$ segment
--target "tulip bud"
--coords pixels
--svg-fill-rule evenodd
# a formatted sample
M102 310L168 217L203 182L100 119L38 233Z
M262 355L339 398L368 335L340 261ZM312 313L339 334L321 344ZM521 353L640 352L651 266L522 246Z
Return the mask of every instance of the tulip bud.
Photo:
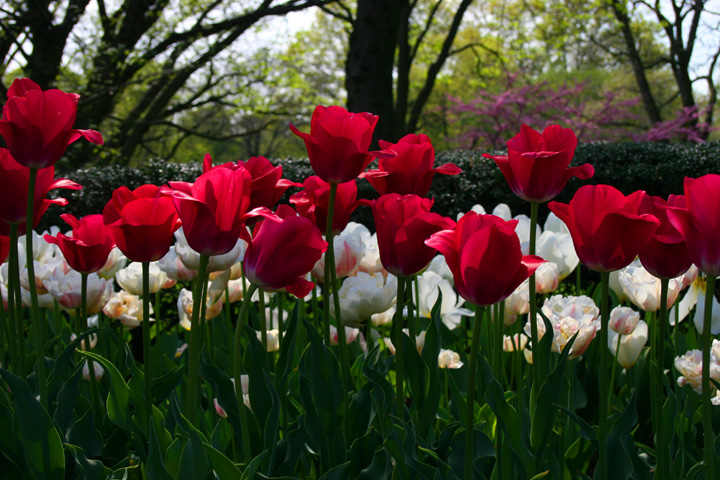
M629 335L634 331L640 319L639 317L639 313L631 309L632 308L618 306L612 310L609 322L609 328L616 333L623 335Z

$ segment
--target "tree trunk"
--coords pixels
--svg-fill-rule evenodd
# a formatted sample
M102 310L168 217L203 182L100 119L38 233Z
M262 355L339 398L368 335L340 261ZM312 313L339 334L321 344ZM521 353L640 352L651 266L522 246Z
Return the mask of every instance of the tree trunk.
M613 0L610 5L616 18L620 24L628 55L646 113L651 124L656 124L662 121L659 109L652 94L649 83L645 74L645 69L635 42L634 34L632 33L630 20L627 14L626 5L617 0Z
M346 73L347 107L350 112L361 112L365 111L378 115L379 119L373 139L373 148L377 148L377 140L381 138L390 141L398 140L394 137L395 113L393 97L393 73L395 54L398 38L399 21L402 9L407 0L358 0L356 18L350 38L348 54L345 69Z

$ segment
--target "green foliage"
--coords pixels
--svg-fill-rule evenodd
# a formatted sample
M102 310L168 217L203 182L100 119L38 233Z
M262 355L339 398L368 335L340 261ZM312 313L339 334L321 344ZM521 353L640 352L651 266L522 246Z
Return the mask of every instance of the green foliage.
M682 194L684 176L695 177L720 170L720 141L698 144L682 143L672 144L640 142L579 144L572 165L589 163L595 167L595 175L588 181L571 180L556 200L567 203L578 187L587 184L611 184L626 194L640 189L665 198L670 194ZM435 198L434 211L453 218L459 213L469 211L475 203L482 205L489 211L499 203L507 203L514 214L529 213L528 203L510 193L504 178L493 161L482 157L482 151L457 150L436 153L436 164L456 163L464 172L456 176L435 175L430 196ZM94 213L100 213L116 188L124 185L132 189L146 183L162 185L170 181L192 181L202 173L201 163L181 164L152 160L136 168L116 165L77 170L63 175L83 185L81 191L62 191L71 203L65 208L51 206L37 230L47 229L57 217L59 211L70 212L79 217ZM288 158L273 162L283 166L283 177L301 183L306 177L314 174L306 158ZM361 206L354 212L353 220L369 226L373 225L371 209ZM377 194L367 181L357 180L359 198L375 199ZM280 202L285 202L298 189L290 189Z

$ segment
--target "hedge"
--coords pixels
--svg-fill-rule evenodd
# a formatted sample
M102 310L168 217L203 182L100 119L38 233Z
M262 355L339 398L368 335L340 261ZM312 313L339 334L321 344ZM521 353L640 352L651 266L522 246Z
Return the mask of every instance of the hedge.
M581 185L605 183L615 186L626 194L641 189L652 195L665 196L682 193L684 176L695 177L710 173L720 173L720 142L669 144L645 142L630 143L599 143L578 145L572 165L591 163L595 169L594 178L584 181L573 179L558 197L558 201L567 202ZM155 159L139 167L98 166L67 173L63 175L81 184L84 188L79 191L60 191L71 203L65 207L51 207L39 227L39 231L59 222L57 215L62 212L70 212L79 217L89 214L102 212L114 189L122 185L132 189L146 183L161 185L171 180L192 182L202 171L201 161L195 164L177 164ZM436 165L451 162L462 168L463 173L456 176L436 175L430 194L435 198L434 211L453 218L460 212L468 210L478 202L490 211L497 203L506 202L514 213L529 213L529 206L511 193L501 173L492 160L483 158L480 150L437 152ZM313 174L307 158L290 158L273 162L283 166L285 178L298 182ZM378 196L366 180L358 180L358 197L372 199ZM360 207L354 215L353 220L372 226L372 215L369 208ZM298 189L291 189L282 201L287 201L287 197Z

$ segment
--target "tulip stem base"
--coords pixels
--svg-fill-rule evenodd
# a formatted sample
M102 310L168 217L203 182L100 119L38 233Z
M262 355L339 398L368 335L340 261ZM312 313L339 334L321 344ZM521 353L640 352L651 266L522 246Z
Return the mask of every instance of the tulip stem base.
M29 173L26 224L26 253L28 276L28 280L31 302L31 322L34 333L36 346L36 362L40 399L41 404L47 411L47 388L44 349L44 344L40 314L37 293L37 288L35 282L33 242L34 212L34 195L38 169L30 166Z
M394 336L393 341L395 348L396 388L396 408L398 417L404 419L405 396L404 391L403 352L403 346L402 335L404 298L406 287L406 278L401 276L397 280L397 305L393 320L393 326Z
M537 306L536 283L535 272L529 278L529 314L528 319L531 329L533 385L531 389L531 410L535 406L537 397L544 378L544 359L540 359L540 354L537 321ZM536 249L536 231L539 206L538 202L531 202L531 210L529 240L529 255L535 255Z
M145 382L145 404L147 416L148 428L150 428L150 423L152 420L152 392L153 364L152 349L150 329L150 289L149 285L150 273L150 262L142 262L142 270L143 276L142 280L143 296L143 317L142 326L143 348L143 355Z
M239 414L244 462L248 465L252 458L250 439L246 410L242 388L242 362L243 358L242 337L243 328L246 321L249 307L253 293L257 290L257 285L250 283L243 300L236 327L234 345L233 365L235 382L235 389ZM264 296L264 291L259 293Z
M468 375L466 401L465 436L465 455L464 476L465 480L472 480L474 477L473 462L474 458L474 403L476 368L480 339L480 334L482 319L485 309L483 306L476 306L472 335L468 365Z
M663 417L664 395L663 395L665 375L664 370L665 342L667 333L668 313L667 305L669 286L669 279L662 278L661 281L661 290L659 315L656 322L658 326L657 335L652 338L656 338L656 345L650 349L656 353L654 396L652 403L657 407L657 425L655 426L656 438L656 464L655 477L659 479L669 478L670 469L669 458L665 437L665 432L663 424Z
M199 378L198 374L200 358L201 342L201 334L200 315L202 311L201 305L205 304L205 299L203 295L207 274L207 268L209 261L209 255L201 255L195 285L195 290L193 294L193 307L191 321L188 366L187 416L191 424L195 425L197 420L197 416L199 396ZM142 323L146 323L148 319L144 318Z
M702 410L703 426L704 448L704 462L706 466L705 478L710 479L716 478L714 475L714 465L715 461L714 446L714 435L712 421L712 408L711 397L712 393L710 385L710 356L712 336L711 333L713 304L716 279L713 275L707 275L703 329L701 337L702 353Z
M599 429L598 438L599 460L597 465L598 473L595 477L599 480L607 480L607 451L609 382L608 381L608 350L607 346L609 318L609 272L601 272L601 306L600 310L601 322L599 349L600 351L600 358L598 366L599 388L599 406L598 413Z
M11 224L10 229L10 238L8 282L8 319L7 323L9 332L8 341L12 370L16 374L22 375L24 369L21 367L20 358L18 354L18 344L21 339L18 329L17 316L16 309L20 309L19 305L15 305L15 288L16 274L18 271L18 237L17 232L18 228L17 224Z

